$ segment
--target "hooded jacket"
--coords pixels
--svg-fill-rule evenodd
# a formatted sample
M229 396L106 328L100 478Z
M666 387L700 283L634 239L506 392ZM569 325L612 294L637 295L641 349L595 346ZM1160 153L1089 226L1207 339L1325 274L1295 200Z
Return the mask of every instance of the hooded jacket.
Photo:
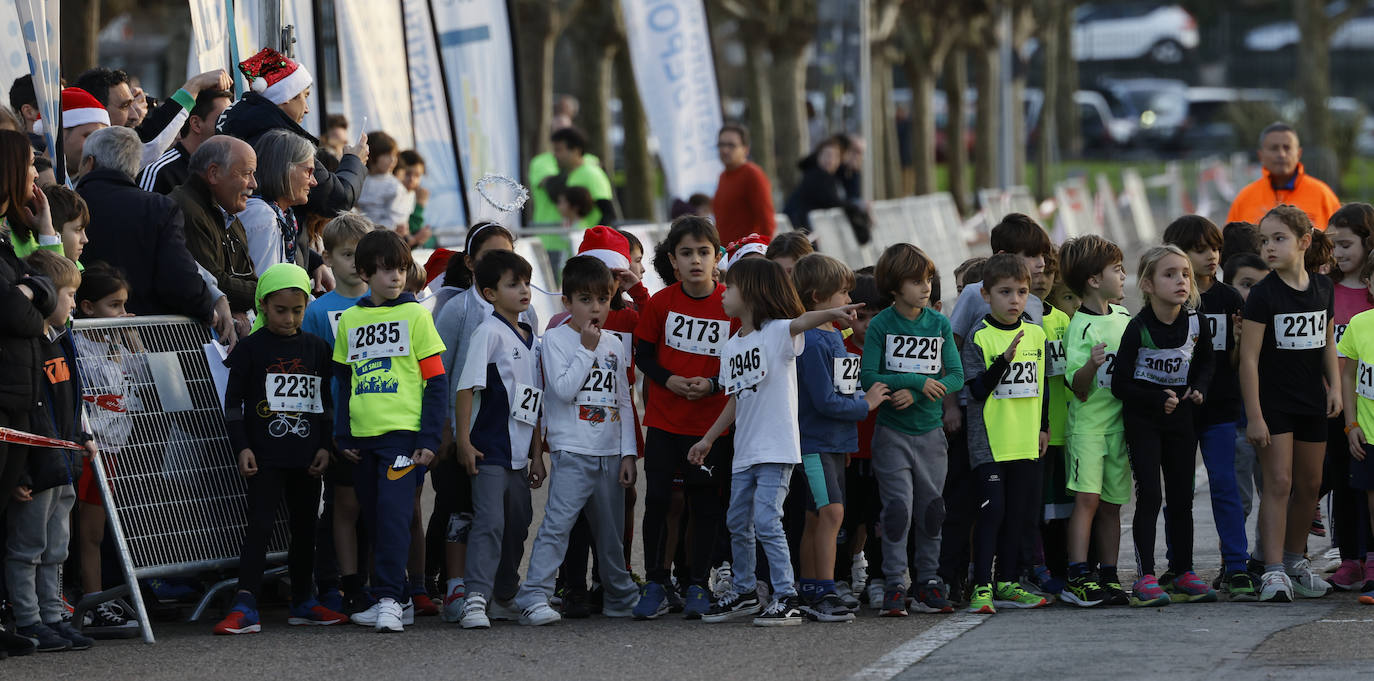
M38 398L30 408L30 428L35 434L72 440L81 444L93 438L82 428L82 386L76 362L77 354L70 330L65 328L54 332L55 336L44 337L33 340L35 355L45 356L53 351L45 346L55 346L61 358L60 368L34 368L40 374L34 377L39 387ZM19 483L37 492L76 482L81 472L81 452L64 449L33 447L27 458L27 468ZM43 378L41 371L62 371L65 375L57 385ZM59 414L55 411L64 404L71 408L71 413ZM59 390L70 391L70 395L60 396L55 393Z

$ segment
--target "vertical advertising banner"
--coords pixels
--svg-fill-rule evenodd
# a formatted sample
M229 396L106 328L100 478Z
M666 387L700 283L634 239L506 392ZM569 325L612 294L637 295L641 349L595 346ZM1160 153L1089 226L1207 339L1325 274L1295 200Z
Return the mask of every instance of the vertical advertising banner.
M431 192L424 216L438 236L462 234L467 226L461 175L459 171L447 96L428 0L403 0L405 41L409 71L410 103L414 132L414 148L426 162L423 186Z
M234 65L230 63L228 7L223 0L189 0L192 23L191 44L193 59L188 65L188 77L217 68L223 68L232 72Z
M41 117L44 122L43 131L48 155L57 167L57 177L63 177L64 167L63 158L56 147L61 92L59 26L60 22L60 0L17 0L16 8L28 64L28 70L33 76L36 95Z
M295 43L293 49L293 59L308 70L316 81L307 98L307 102L309 111L301 124L304 129L318 137L322 131L321 120L322 111L321 72L317 69L316 56L315 29L312 0L282 0L282 26L294 26Z
M499 219L512 226L518 226L519 214L502 215L487 205L473 186L475 180L488 173L500 174L516 180L521 178L518 117L513 50L506 0L431 0L431 8L447 85L453 128L458 142L459 160L466 185L467 203L473 219Z
M702 0L621 0L635 80L651 131L659 141L659 154L670 196L684 199L694 193L713 194L722 168L715 146L722 119L709 34Z
M343 113L348 118L352 132L383 131L394 137L401 150L411 148L414 141L410 110L409 76L406 65L406 49L400 4L370 0L335 0L335 8ZM360 128L365 117L367 121L366 129Z
M14 80L29 74L28 60L15 0L0 0L0 92L7 94ZM16 116L21 112L16 111Z

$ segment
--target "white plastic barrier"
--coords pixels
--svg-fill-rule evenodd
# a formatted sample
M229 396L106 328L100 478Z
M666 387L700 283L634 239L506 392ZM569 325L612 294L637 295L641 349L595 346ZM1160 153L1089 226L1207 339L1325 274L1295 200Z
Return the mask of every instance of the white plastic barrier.
M1106 238L1124 248L1131 246L1134 240L1125 228L1116 196L1109 179L1105 173L1098 173L1096 177L1096 191L1094 205L1094 212L1097 223L1103 226Z
M1082 177L1067 180L1056 185L1055 194L1057 209L1055 215L1056 228L1052 234L1059 243L1090 233L1101 234L1101 227L1095 223L1091 195Z
M1040 215L1039 207L1028 187L1024 186L1014 186L1006 189L986 188L978 190L978 197L984 218L984 230L988 232L1008 213L1021 213L1029 216L1041 223L1044 216Z
M1128 168L1122 171L1123 189L1123 196L1128 208L1136 243L1141 244L1152 244L1157 242L1158 236L1158 230L1149 201L1145 183L1138 171L1132 168Z

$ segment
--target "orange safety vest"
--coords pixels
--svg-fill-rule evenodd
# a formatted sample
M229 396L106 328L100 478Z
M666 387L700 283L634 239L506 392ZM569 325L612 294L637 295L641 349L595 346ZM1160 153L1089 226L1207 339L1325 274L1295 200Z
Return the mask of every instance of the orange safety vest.
M1264 170L1261 178L1244 187L1232 202L1227 218L1228 222L1242 221L1257 224L1270 209L1281 204L1295 205L1306 212L1317 230L1325 230L1330 216L1340 207L1340 203L1333 191L1324 182L1306 174L1300 162L1288 188L1274 188L1269 171Z

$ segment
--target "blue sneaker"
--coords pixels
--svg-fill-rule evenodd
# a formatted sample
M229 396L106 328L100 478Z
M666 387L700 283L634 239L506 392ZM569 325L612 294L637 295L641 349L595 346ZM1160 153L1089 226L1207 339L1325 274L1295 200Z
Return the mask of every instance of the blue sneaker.
M633 618L638 620L656 619L669 611L669 605L666 591L663 585L652 581L642 587L640 599L633 610Z
M177 602L193 600L199 592L184 581L179 580L175 581L157 578L146 580L145 584L153 594L158 601L167 602Z
M337 612L343 612L344 607L343 602L343 593L337 590L331 589L319 593L318 598L319 604L332 611Z
M684 610L686 619L693 620L701 619L702 615L709 611L711 606L711 601L709 595L705 589L698 585L693 585L688 588L686 598L686 602Z
M243 603L239 603L213 629L214 633L220 635L231 635L257 633L261 631L259 616L255 608Z

